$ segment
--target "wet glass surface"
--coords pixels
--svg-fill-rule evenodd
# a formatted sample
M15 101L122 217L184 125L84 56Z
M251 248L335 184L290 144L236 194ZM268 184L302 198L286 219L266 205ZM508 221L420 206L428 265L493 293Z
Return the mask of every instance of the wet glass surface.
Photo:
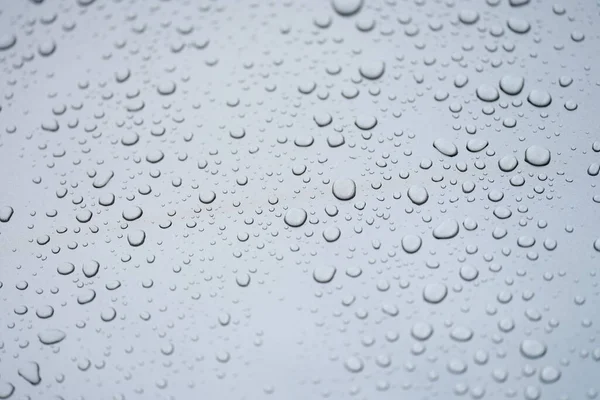
M0 399L527 399L596 399L600 388L600 230L599 3L592 0L549 2L538 0L298 0L264 1L2 0L0 8Z

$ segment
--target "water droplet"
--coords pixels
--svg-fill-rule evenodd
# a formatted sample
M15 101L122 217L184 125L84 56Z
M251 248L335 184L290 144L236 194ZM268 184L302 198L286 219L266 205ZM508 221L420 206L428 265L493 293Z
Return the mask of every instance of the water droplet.
M424 341L430 338L434 332L433 328L429 323L425 322L416 322L411 329L411 335L416 339L420 341Z
M352 357L347 358L344 364L345 368L350 372L354 373L358 373L362 371L364 369L364 365L363 361L359 358L355 356L350 356Z
M18 370L18 375L22 377L25 380L32 385L38 385L41 381L40 371L40 367L38 363L34 362L24 362Z
M356 183L352 179L346 178L335 180L332 186L332 192L335 197L339 200L346 201L350 200L354 198L356 194Z
M540 167L541 166L545 166L549 164L551 160L551 154L549 150L541 146L533 145L526 149L525 154L525 161L531 165Z
M448 291L447 286L441 283L429 283L424 287L423 292L423 296L424 300L431 304L435 304L439 303L445 299L447 295Z
M340 15L346 17L351 16L359 12L363 5L363 0L332 0L331 2L334 10Z
M531 339L524 339L520 344L520 351L523 356L530 359L535 359L543 357L546 354L547 348L545 344L537 340Z
M12 207L8 206L2 206L0 209L0 222L5 223L9 222L12 217L14 213L14 209Z
M66 338L66 333L60 330L56 329L47 329L37 334L38 338L41 343L45 345L51 345L59 343Z
M300 227L306 222L307 218L307 213L304 209L300 208L292 208L288 210L284 217L284 221L288 226L293 227Z
M359 69L360 74L365 78L371 80L375 80L381 78L385 71L385 64L383 61L371 60L366 62L362 63Z
M486 84L483 84L477 88L476 93L477 97L481 100L487 102L493 102L499 99L499 94L498 90L494 87L490 85Z
M331 266L319 266L314 269L313 273L313 277L316 282L324 284L332 281L336 273L337 269Z
M509 95L515 95L519 94L522 90L524 86L524 78L520 76L506 75L501 78L499 85L501 90L505 93Z
M425 188L421 186L413 185L408 189L407 194L407 195L412 202L417 205L421 205L425 203L426 203L429 198L429 194Z
M450 239L454 237L458 234L459 230L459 225L457 221L453 219L448 219L444 221L433 230L433 236L437 239Z
M4 33L0 34L0 51L4 51L8 50L13 47L16 43L17 39L16 35L12 34L11 34Z
M376 126L378 121L375 117L367 115L359 115L355 120L355 124L359 129L364 130L369 130L375 127Z
M422 243L422 239L418 236L408 234L410 235L405 235L402 239L401 243L404 251L410 254L416 253L421 247Z
M533 105L537 107L546 107L550 105L552 101L552 97L548 92L540 90L534 89L529 94L527 98L528 102Z

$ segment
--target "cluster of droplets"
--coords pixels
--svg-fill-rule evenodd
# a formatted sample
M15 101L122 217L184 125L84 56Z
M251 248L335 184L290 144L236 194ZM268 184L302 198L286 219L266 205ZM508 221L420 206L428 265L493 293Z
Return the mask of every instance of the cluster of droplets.
M0 277L0 296L6 305L0 315L0 399L57 396L95 398L195 397L260 398L293 390L300 397L386 397L469 396L473 398L597 398L599 387L594 379L600 360L595 327L600 237L594 224L600 197L595 180L600 173L600 150L593 108L598 96L593 66L597 64L592 5L552 5L526 0L486 0L478 4L350 0L241 4L152 1L142 6L75 0L61 6L42 0L0 5L0 67L6 76L0 84L0 148L5 194L0 197L0 242L5 268ZM281 354L301 366L280 372Z

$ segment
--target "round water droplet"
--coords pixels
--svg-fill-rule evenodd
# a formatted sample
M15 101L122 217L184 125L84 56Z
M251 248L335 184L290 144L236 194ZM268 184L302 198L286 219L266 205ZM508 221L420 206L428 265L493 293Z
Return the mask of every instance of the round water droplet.
M354 198L356 194L356 183L352 179L346 178L335 180L332 186L332 192L335 197L340 200L345 201L350 200Z
M429 195L427 191L424 187L415 185L413 185L408 189L407 194L407 195L412 202L417 205L421 205L427 202Z
M211 204L216 198L216 193L212 191L208 190L205 190L200 192L199 196L199 200L204 204Z
M384 74L385 70L385 63L382 61L371 60L363 63L359 68L360 75L365 78L371 80L375 80L380 78Z
M128 232L127 238L128 242L132 247L136 247L140 246L145 242L146 236L145 232L142 230L135 230L129 233Z
M462 265L460 269L459 274L462 279L466 281L471 281L475 280L478 276L479 272L476 268L472 266L467 264L468 265Z
M541 382L548 384L554 383L555 382L559 380L561 376L561 372L557 368L550 366L544 366L540 371L539 377Z
M17 38L14 34L10 34L4 33L0 35L0 51L4 51L8 50L13 47L16 43L17 42Z
M339 228L335 226L334 226L326 228L323 232L323 236L326 241L331 243L337 241L341 235L341 232Z
M547 348L545 344L537 340L531 339L526 339L521 342L520 347L520 351L523 356L530 359L536 359L541 357L546 354Z
M355 356L352 356L347 359L346 360L344 364L345 368L350 372L354 373L358 373L362 371L364 369L364 365L363 361L359 358Z
M448 291L447 286L441 283L430 283L425 286L423 290L423 296L424 300L431 304L435 304L439 303L444 300L447 295Z
M367 115L359 115L355 120L355 124L359 129L364 130L369 130L375 127L376 126L378 121L375 117Z
M551 160L551 154L549 150L541 146L533 145L526 149L525 154L525 161L531 165L536 166L545 166L549 164Z
M518 165L518 161L516 157L512 156L504 156L498 161L498 165L500 169L504 172L510 172L514 170L517 166Z
M524 78L520 76L506 75L501 78L499 85L501 90L505 93L509 95L515 95L519 94L522 90L524 86Z
M473 10L468 9L464 9L459 12L458 17L460 21L464 24L469 25L475 24L479 19L479 13Z
M128 206L122 213L123 218L128 221L133 221L138 219L142 216L143 212L143 210L138 206Z
M293 227L300 227L306 222L307 218L307 213L304 209L300 208L292 208L287 211L284 217L284 221L288 226Z
M416 322L411 329L411 335L416 339L420 341L424 341L428 339L432 336L433 332L433 327L429 323L425 322Z
M441 139L436 139L433 143L433 147L436 149L445 156L452 157L456 156L458 154L458 150L455 144L447 140L443 139L439 138Z
M313 273L313 277L316 282L324 284L332 281L337 271L336 267L328 266L319 266L314 269Z
M507 25L510 30L518 34L524 34L528 32L531 28L530 24L526 20L518 18L509 18L507 22Z
M459 230L459 225L457 221L453 219L447 219L439 225L433 230L433 236L437 239L450 239L454 237L458 234Z
M351 16L359 12L363 5L363 0L332 0L332 5L334 10L340 15L346 17Z
M323 112L322 112L315 114L313 117L313 119L318 126L320 127L324 127L329 125L332 121L332 117L329 113Z
M499 99L499 93L497 89L493 86L487 84L483 84L477 88L476 93L477 97L481 100L487 102L493 102Z
M410 254L416 253L421 247L422 243L422 239L419 236L410 234L404 236L401 241L401 244L404 251Z
M533 105L537 107L546 107L550 105L552 101L552 97L548 92L540 90L534 89L529 94L527 98L528 102Z

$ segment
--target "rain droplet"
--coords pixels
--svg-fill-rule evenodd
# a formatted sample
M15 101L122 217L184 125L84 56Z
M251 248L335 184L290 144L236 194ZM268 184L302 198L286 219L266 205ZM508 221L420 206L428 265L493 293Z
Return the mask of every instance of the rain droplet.
M336 273L337 269L331 266L319 266L314 269L313 273L313 277L316 282L324 284L332 281Z
M356 193L356 183L352 179L346 178L335 180L332 186L332 192L335 197L340 200L345 201L351 200L355 197Z
M444 300L447 295L448 291L447 286L441 283L429 283L424 287L423 292L423 296L424 300L431 304L435 304L439 303Z
M300 208L292 208L287 211L284 217L284 221L288 226L293 227L300 227L306 222L307 218L307 213L304 209Z
M549 150L541 146L533 145L526 149L525 154L525 161L531 165L540 167L541 166L545 166L549 164L551 160L551 154Z

